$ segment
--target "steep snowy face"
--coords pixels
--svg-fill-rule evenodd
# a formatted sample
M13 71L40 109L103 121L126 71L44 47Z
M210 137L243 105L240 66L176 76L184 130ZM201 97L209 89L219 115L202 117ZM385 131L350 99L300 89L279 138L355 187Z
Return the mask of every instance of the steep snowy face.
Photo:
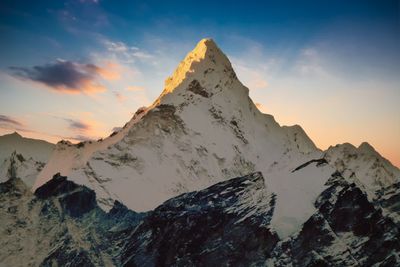
M357 148L352 145L347 143L330 147L326 152L326 159L346 178L350 181L360 184L361 186L366 192L370 198L376 198L376 191L400 182L400 170L394 166L387 160L380 155L372 146L365 142Z
M16 178L16 177L20 178L25 183L28 188L32 187L39 173L43 168L46 164L44 162L36 161L31 157L26 159L22 154L19 154L14 151L9 158L5 159L0 165L0 182L4 182L11 178Z
M164 90L158 99L148 108L143 110L119 133L102 141L103 146L97 142L80 148L69 146L64 154L60 153L52 158L40 175L35 187L39 186L48 180L56 172L67 175L74 181L87 186L95 190L100 204L107 210L116 199L136 211L146 211L154 208L167 199L188 191L199 190L216 183L234 177L241 176L260 170L266 178L266 183L277 196L277 206L273 220L277 226L285 225L280 233L285 234L296 229L315 209L312 203L323 189L323 185L333 171L329 166L312 164L297 172L291 172L298 166L310 160L322 158L322 154L299 126L281 127L271 115L261 114L249 97L247 88L238 80L229 60L211 39L203 39L184 59L171 77L167 79ZM279 224L283 215L286 224ZM293 208L300 202L301 210Z

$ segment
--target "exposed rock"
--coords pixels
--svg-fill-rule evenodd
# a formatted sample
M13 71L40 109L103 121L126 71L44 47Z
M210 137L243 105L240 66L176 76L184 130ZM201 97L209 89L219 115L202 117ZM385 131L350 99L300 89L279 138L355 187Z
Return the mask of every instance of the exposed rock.
M148 215L130 238L123 253L122 260L128 266L208 266L212 265L223 266L247 266L251 264L262 264L270 254L279 238L268 226L271 219L275 202L274 196L265 189L264 181L260 172L255 174L222 182L198 192L187 193L167 201Z

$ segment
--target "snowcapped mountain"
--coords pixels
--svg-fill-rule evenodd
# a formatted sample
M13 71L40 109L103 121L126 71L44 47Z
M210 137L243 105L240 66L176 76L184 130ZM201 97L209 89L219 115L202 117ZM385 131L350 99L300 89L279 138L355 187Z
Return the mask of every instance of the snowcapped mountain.
M12 177L19 177L30 187L32 187L37 178L38 175L43 168L53 152L54 144L41 140L25 138L15 132L16 133L0 136L0 182L3 182Z
M116 199L135 211L145 211L153 209L164 201L182 193L201 189L220 181L258 171L262 172L268 185L277 195L277 205L274 220L282 235L293 231L313 213L314 209L312 202L323 189L323 184L334 170L326 164L318 165L312 164L297 172L291 171L299 165L310 160L321 158L323 154L308 137L300 126L281 127L272 116L261 113L256 107L249 97L247 88L238 80L229 60L211 39L203 39L185 58L179 65L171 77L167 79L164 90L158 99L150 107L139 110L131 121L118 133L100 142L82 144L80 147L64 143L58 144L53 156L39 176L35 189L43 184L57 172L67 176L72 180L95 190L99 201L103 208L108 209ZM302 203L302 208L295 207L295 203Z
M261 113L249 97L248 90L237 78L228 59L211 39L203 39L184 59L166 83L162 94L151 106L140 108L124 127L103 140L74 144L64 141L58 143L31 190L18 177L29 177L27 185L36 174L30 172L36 165L18 150L6 160L0 174L8 180L0 185L0 244L4 249L0 251L0 264L15 266L83 266L283 266L397 266L400 262L400 171L365 142L357 148L349 144L336 145L323 152L317 148L300 126L280 126L271 115ZM23 174L15 175L16 170Z
M359 183L363 186L370 197L374 199L376 191L384 187L386 187L400 181L400 170L394 166L387 160L380 155L372 146L365 142L357 148L352 145L347 143L328 148L325 157L330 163L333 166L349 180Z

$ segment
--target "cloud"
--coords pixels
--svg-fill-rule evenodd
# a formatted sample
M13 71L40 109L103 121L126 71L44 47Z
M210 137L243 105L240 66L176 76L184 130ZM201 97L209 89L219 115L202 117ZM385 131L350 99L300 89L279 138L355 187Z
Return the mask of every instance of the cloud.
M329 76L327 70L323 67L322 63L322 59L319 52L316 48L304 48L300 53L299 58L296 65L297 70L303 75L314 75L321 77L325 77Z
M112 53L114 57L119 59L119 61L126 63L133 63L137 60L145 60L154 59L155 57L154 55L147 52L135 46L130 46L123 42L117 41L119 42L114 42L106 39L102 40L102 41L108 52Z
M91 94L105 91L106 89L104 86L97 82L96 78L99 76L105 78L113 79L118 77L115 70L116 66L109 63L108 67L102 67L92 64L82 64L70 61L58 60L58 61L40 66L35 66L30 68L26 67L10 67L15 77L25 80L30 80L44 85L53 90L58 92L78 94L81 93L86 93Z
M265 64L266 63L260 64L254 64L254 67L250 64L240 59L234 58L232 62L233 62L234 67L238 74L241 80L243 80L244 84L251 89L263 89L267 88L269 84L265 77L270 67ZM272 63L267 63L270 64Z
M63 119L69 123L69 128L73 130L80 131L87 131L91 129L91 126L87 123L77 120L66 118Z
M0 129L10 130L14 131L32 133L34 133L37 132L30 129L27 128L25 124L18 120L9 116L3 115L0 114Z
M127 100L127 97L119 92L115 91L113 93L114 95L120 103L125 102L123 101Z
M99 2L99 0L78 0L82 3L89 3L98 4Z
M20 122L8 116L4 115L0 115L0 124L6 124L14 126L21 126L24 125Z
M94 71L103 78L103 79L112 81L117 80L119 80L121 77L121 72L122 68L118 63L114 62L107 62L103 67L99 67L94 65L92 66L95 66Z

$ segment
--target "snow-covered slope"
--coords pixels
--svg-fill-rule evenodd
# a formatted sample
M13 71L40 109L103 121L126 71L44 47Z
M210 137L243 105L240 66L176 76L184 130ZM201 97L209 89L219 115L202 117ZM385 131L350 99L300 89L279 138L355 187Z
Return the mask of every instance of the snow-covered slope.
M27 158L31 158L31 157L37 161L43 162L47 162L50 157L52 153L54 148L54 144L41 140L36 139L32 139L23 137L16 132L1 136L0 137L0 162L2 162L9 157L15 151L20 154Z
M52 144L42 140L25 138L15 132L16 133L0 136L0 182L3 182L12 177L20 177L24 183L31 188L36 179L38 174L43 168L50 157L55 146Z
M9 179L14 177L18 177L30 188L32 187L39 173L43 168L46 164L44 162L36 161L31 157L26 159L22 154L20 154L13 152L10 157L4 160L0 165L0 182L3 182Z
M109 137L95 141L87 141L76 144L72 144L71 142L63 140L57 143L55 147L54 152L44 168L38 175L32 190L34 190L47 181L50 180L53 175L59 172L64 175L68 175L75 170L83 167L94 152L106 149L111 145L121 140L127 133L131 126L141 118L145 112L146 108L140 108L129 122L117 132L112 133Z
M53 156L38 178L35 188L43 184L57 172L68 176L75 182L86 185L96 191L98 200L105 209L110 208L114 200L120 201L135 211L144 211L152 209L167 199L185 192L202 189L222 180L244 175L256 171L261 171L265 177L268 187L277 194L277 205L274 220L278 228L281 218L285 221L281 234L287 234L300 226L314 211L313 201L323 189L323 184L334 170L326 164L318 167L313 164L297 172L291 171L308 160L321 158L323 154L315 146L300 126L281 127L271 115L261 114L249 97L247 88L238 80L229 60L211 39L202 39L180 64L172 76L166 80L165 88L160 97L149 108L141 110L120 133L101 142L85 143L83 147L72 146L68 144L59 144ZM294 203L301 204L301 209L295 208Z
M368 143L364 142L358 148L348 143L334 146L327 149L325 159L333 166L349 181L357 183L361 185L371 199L374 199L376 191L394 184L400 182L400 170L383 157Z

